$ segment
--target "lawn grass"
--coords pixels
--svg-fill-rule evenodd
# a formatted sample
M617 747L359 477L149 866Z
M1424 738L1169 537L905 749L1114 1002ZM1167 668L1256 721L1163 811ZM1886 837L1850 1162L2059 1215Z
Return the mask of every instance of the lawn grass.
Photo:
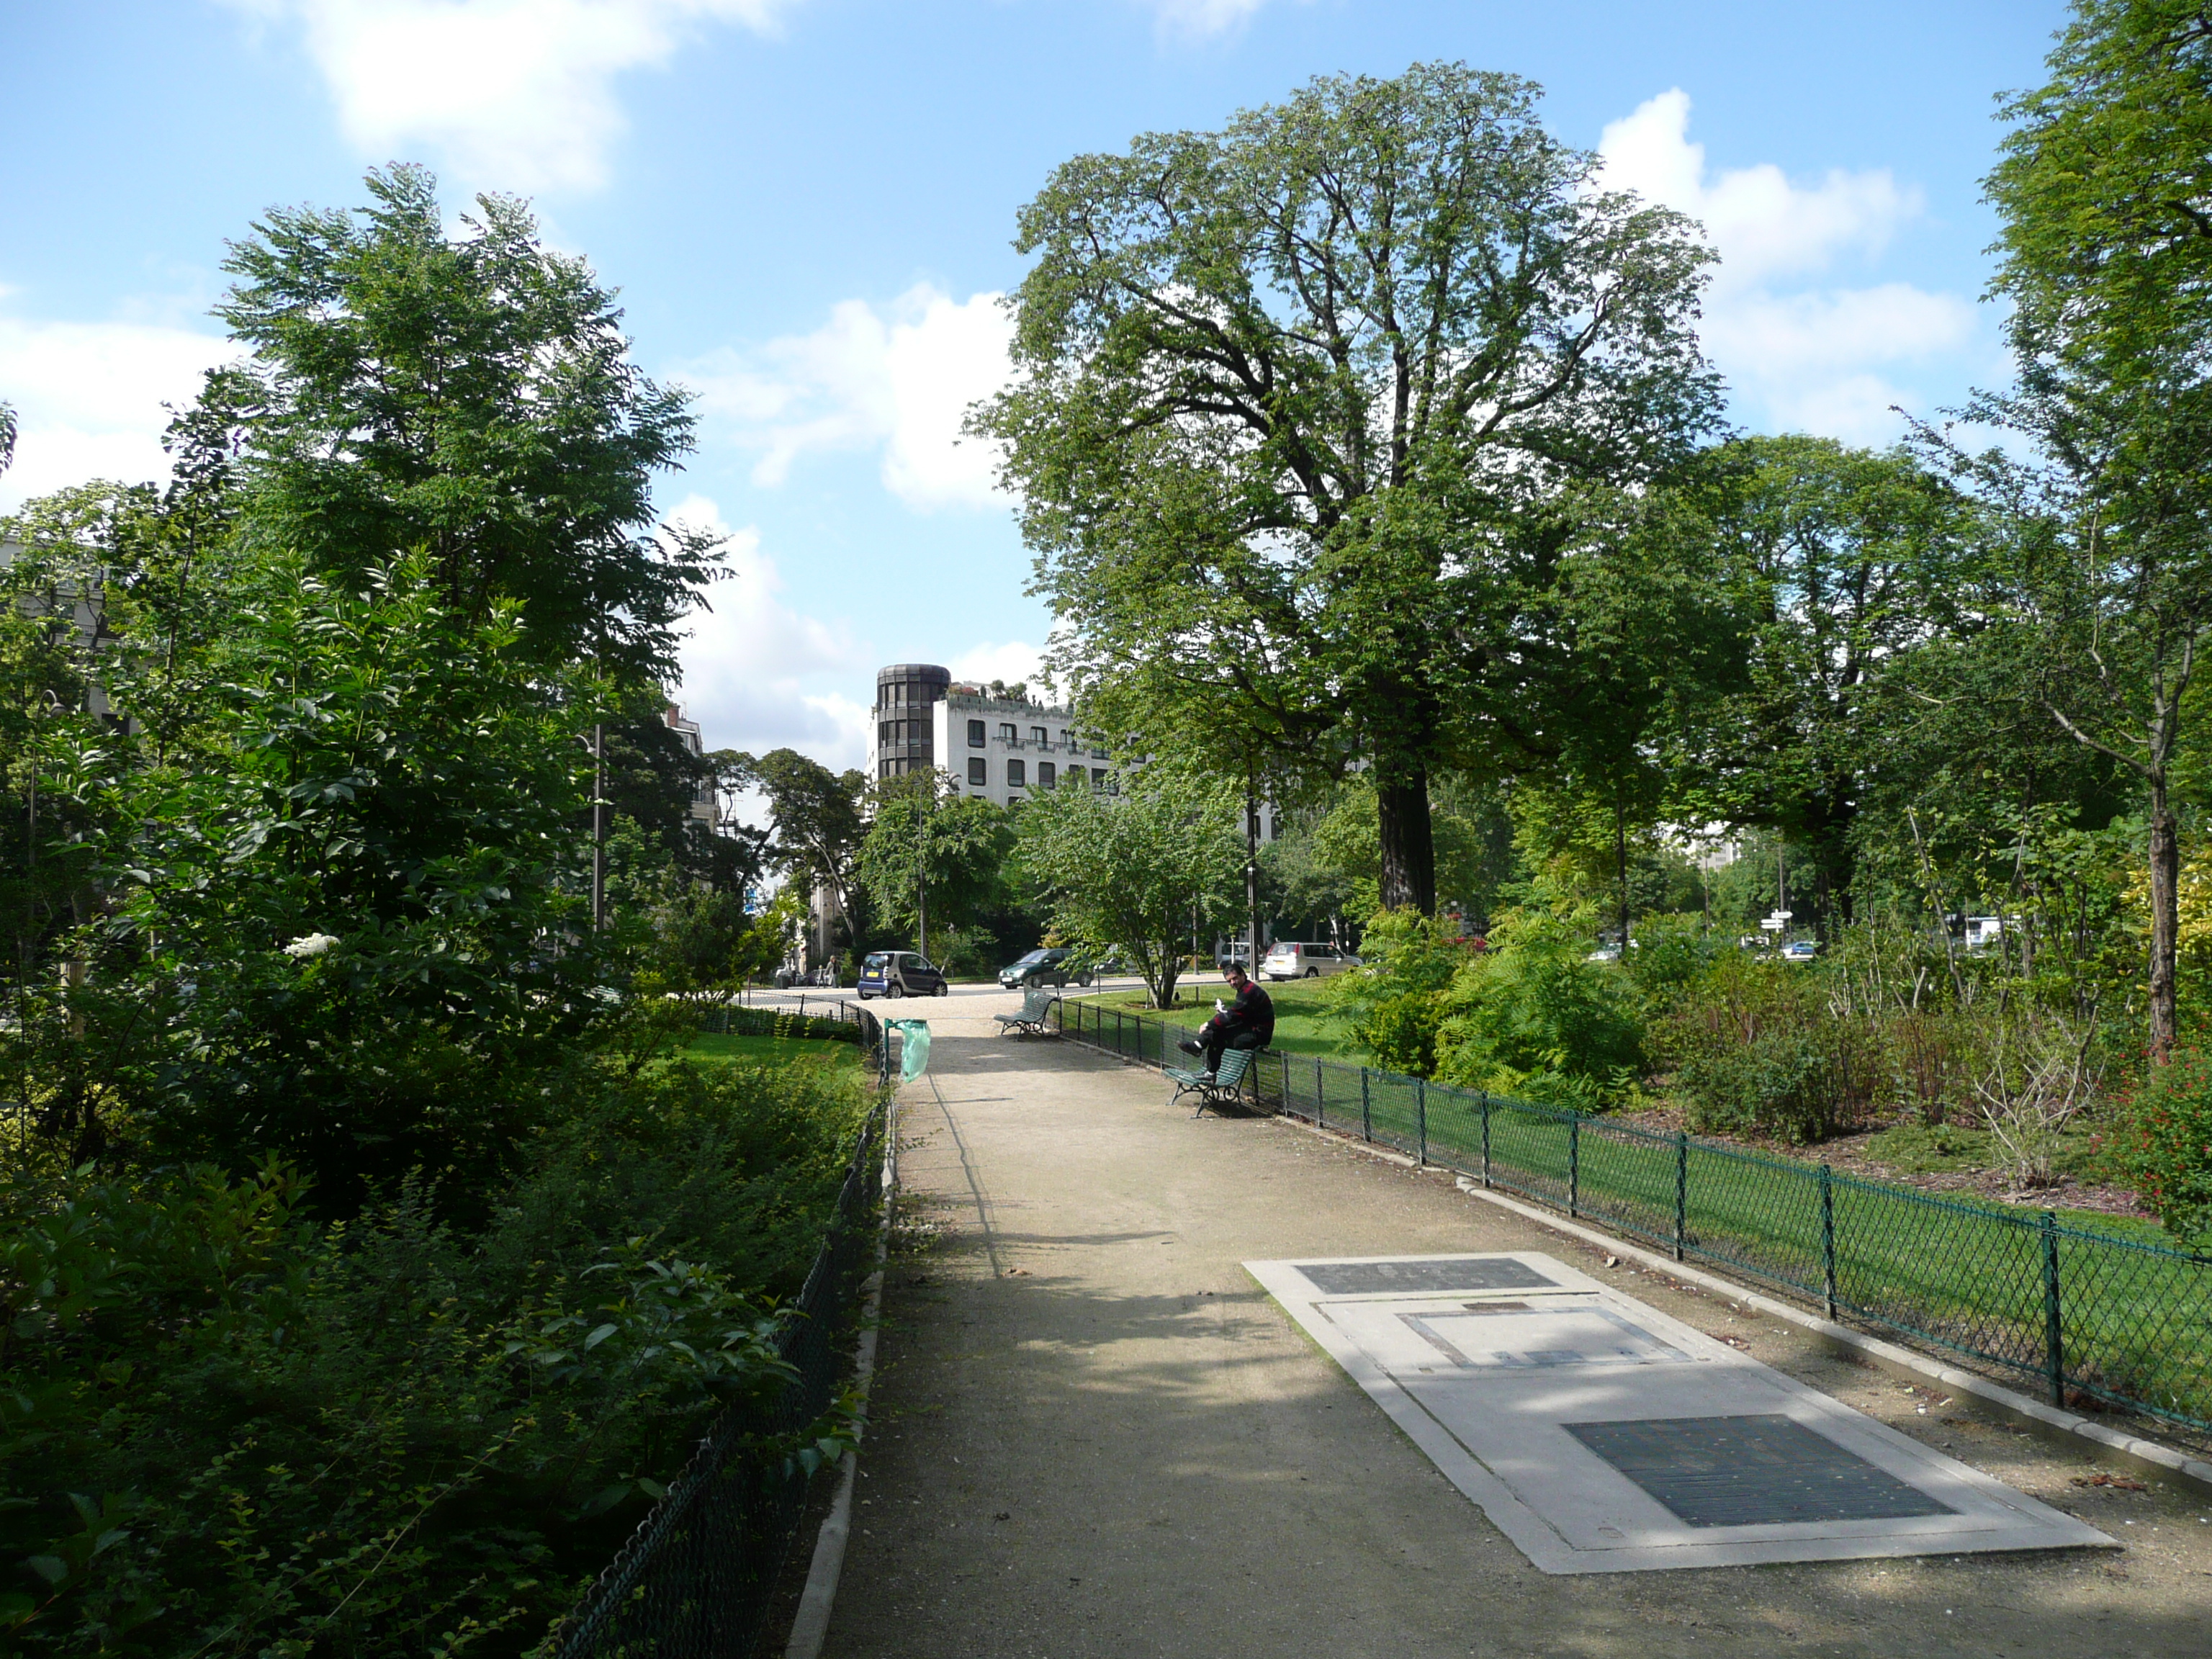
M858 1044L837 1040L791 1038L762 1036L701 1033L679 1052L678 1057L700 1065L775 1065L792 1064L832 1068L860 1067L860 1055Z
M1355 1042L1344 1023L1322 1018L1329 1005L1328 980L1315 980L1264 984L1277 1014L1273 1048L1279 1051L1358 1066L1372 1064L1370 1055ZM1218 974L1203 974L1194 981L1187 978L1177 982L1178 1007L1167 1012L1167 1018L1175 1023L1196 1026L1212 1015L1213 1001L1226 989ZM1146 990L1139 988L1105 992L1088 1000L1103 1006L1148 1012Z

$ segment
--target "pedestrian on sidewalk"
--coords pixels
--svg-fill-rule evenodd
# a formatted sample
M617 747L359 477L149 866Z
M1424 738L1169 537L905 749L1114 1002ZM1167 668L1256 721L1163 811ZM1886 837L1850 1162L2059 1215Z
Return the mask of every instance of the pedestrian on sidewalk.
M1205 1073L1209 1078L1218 1073L1221 1054L1227 1048L1255 1050L1266 1048L1273 1039L1275 1018L1270 996L1233 961L1222 969L1232 998L1225 1004L1217 1000L1217 1012L1201 1030L1197 1039L1183 1039L1178 1046L1187 1054L1205 1054Z

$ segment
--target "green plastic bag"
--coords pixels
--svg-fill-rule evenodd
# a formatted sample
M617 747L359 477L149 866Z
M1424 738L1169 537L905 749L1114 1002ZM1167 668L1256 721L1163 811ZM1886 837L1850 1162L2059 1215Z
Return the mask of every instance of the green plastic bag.
M915 1018L886 1020L886 1027L902 1033L902 1081L910 1083L922 1074L927 1066L931 1040L930 1028L927 1020Z

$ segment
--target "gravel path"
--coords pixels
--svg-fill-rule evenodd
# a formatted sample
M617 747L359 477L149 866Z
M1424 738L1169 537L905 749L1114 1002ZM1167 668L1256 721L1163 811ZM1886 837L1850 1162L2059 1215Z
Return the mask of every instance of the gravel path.
M2075 1485L2103 1471L2075 1453L1975 1419L1876 1371L1830 1355L1798 1328L1647 1273L1604 1267L1601 1252L1457 1193L1448 1178L1413 1172L1287 1123L1170 1113L1158 1076L1051 1040L1001 1039L989 1017L1019 999L967 996L916 1007L933 1025L933 1077L904 1093L902 1218L853 1539L827 1648L831 1659L1087 1659L1091 1656L1619 1656L1629 1659L1686 1654L2191 1656L2212 1653L2212 1499L2167 1489ZM1529 1249L1547 1250L2129 1542L2128 1550L1547 1578L1528 1565L1244 1275L1243 1259Z

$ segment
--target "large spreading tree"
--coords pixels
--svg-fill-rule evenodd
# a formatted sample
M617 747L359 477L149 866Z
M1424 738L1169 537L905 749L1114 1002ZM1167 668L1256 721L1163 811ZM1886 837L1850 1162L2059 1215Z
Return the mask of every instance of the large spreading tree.
M2151 934L2148 973L2151 1050L2162 1057L2175 1038L2179 837L2172 792L2190 724L2183 716L2212 624L2212 17L2195 0L2081 0L2048 61L2050 81L2006 106L2014 125L1987 190L2002 220L1996 292L2010 304L2007 331L2021 370L2013 392L1978 402L1973 412L2027 435L2036 450L2033 465L1985 457L1974 469L2015 526L2013 599L2038 663L2039 696L2051 718L2076 739L2135 774L2147 804Z
M1566 540L1545 528L1560 490L1583 482L1639 488L1675 468L1715 422L1718 394L1692 331L1705 249L1681 216L1603 188L1596 159L1544 131L1531 82L1452 64L1419 64L1395 79L1324 78L1213 133L1147 134L1124 152L1067 161L1022 212L1017 246L1036 262L1014 298L1016 382L977 416L977 429L999 441L1066 645L1056 665L1094 708L1116 685L1140 690L1111 700L1115 734L1138 749L1206 750L1229 772L1256 745L1291 770L1364 761L1376 776L1384 902L1434 908L1429 779L1473 744L1486 718L1515 698L1516 608Z

